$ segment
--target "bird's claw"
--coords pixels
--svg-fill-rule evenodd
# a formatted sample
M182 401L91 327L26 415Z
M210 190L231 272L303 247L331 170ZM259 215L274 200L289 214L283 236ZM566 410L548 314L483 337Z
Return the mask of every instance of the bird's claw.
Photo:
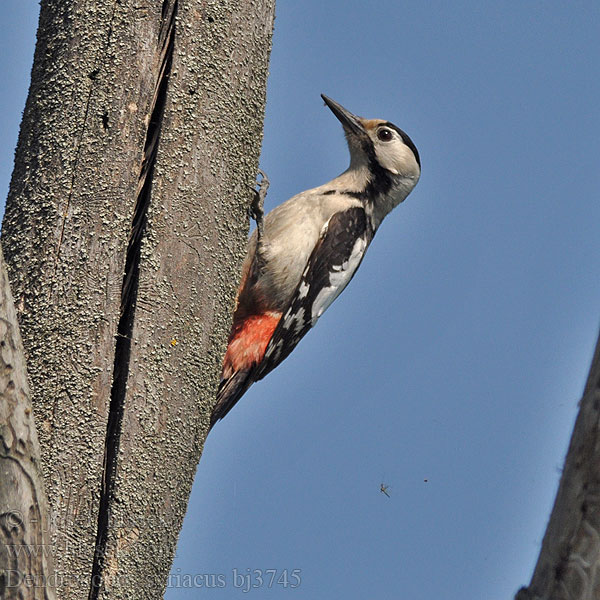
M265 174L261 169L257 172L261 175L261 180L258 184L258 189L253 188L254 196L249 208L249 216L257 223L258 239L260 240L262 236L263 232L264 202L270 182Z

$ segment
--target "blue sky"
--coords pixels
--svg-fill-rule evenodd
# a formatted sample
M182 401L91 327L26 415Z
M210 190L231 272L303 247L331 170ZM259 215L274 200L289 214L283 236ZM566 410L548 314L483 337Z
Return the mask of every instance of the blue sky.
M389 119L408 132L420 150L423 168L418 188L384 221L355 279L290 357L264 381L256 384L209 436L199 467L166 599L307 598L507 599L529 580L539 550L598 331L600 308L599 96L600 6L595 2L362 2L278 1L261 166L270 177L269 208L302 190L319 185L345 169L348 159L341 127L319 98L322 91L359 115ZM5 0L2 4L0 119L0 189L5 198L31 65L37 6L27 0ZM301 572L298 589L276 583L269 589L270 569ZM198 584L220 574L225 587L193 589L175 585L195 576ZM243 576L256 571L263 571L264 584L246 594ZM379 492L381 482L390 486L390 499Z

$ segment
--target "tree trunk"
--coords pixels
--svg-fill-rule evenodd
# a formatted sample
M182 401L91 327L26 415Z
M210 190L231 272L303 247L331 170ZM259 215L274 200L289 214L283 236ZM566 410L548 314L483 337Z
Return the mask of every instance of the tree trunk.
M51 529L59 598L161 598L205 435L230 322L230 312L247 235L247 208L258 165L274 1L125 0L103 3L87 0L43 0L30 91L24 115L4 222L2 240L20 322L32 385L34 410L42 449L42 467L52 514Z
M2 251L0 249L0 597L4 600L54 600L55 584L52 561L53 550L49 542L48 509L41 472L39 467L40 449L35 428L22 343Z
M523 588L517 593L516 600L595 600L600 598L600 341L599 337L571 440L555 502L532 579L528 588Z

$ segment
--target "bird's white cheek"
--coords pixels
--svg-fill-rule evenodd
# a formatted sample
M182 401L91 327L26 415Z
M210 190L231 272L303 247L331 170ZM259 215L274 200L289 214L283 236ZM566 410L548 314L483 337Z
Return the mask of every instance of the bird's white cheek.
M402 152L401 154L395 146L389 145L387 146L379 147L376 151L378 161L382 167L396 175L400 173L399 169L403 162Z
M419 169L411 151L403 144L392 143L384 146L379 146L376 150L376 156L381 166L395 175L409 176L413 177Z

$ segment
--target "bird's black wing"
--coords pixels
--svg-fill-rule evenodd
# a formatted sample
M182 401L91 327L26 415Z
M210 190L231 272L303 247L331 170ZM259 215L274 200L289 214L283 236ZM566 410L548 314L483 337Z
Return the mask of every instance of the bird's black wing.
M255 367L251 377L255 381L261 379L282 362L292 351L301 339L316 323L318 319L343 290L353 277L363 258L366 250L373 237L373 231L369 220L363 208L358 206L334 214L323 229L319 240L309 258L299 284L293 294L288 307L278 324L266 349L264 357L260 364Z

